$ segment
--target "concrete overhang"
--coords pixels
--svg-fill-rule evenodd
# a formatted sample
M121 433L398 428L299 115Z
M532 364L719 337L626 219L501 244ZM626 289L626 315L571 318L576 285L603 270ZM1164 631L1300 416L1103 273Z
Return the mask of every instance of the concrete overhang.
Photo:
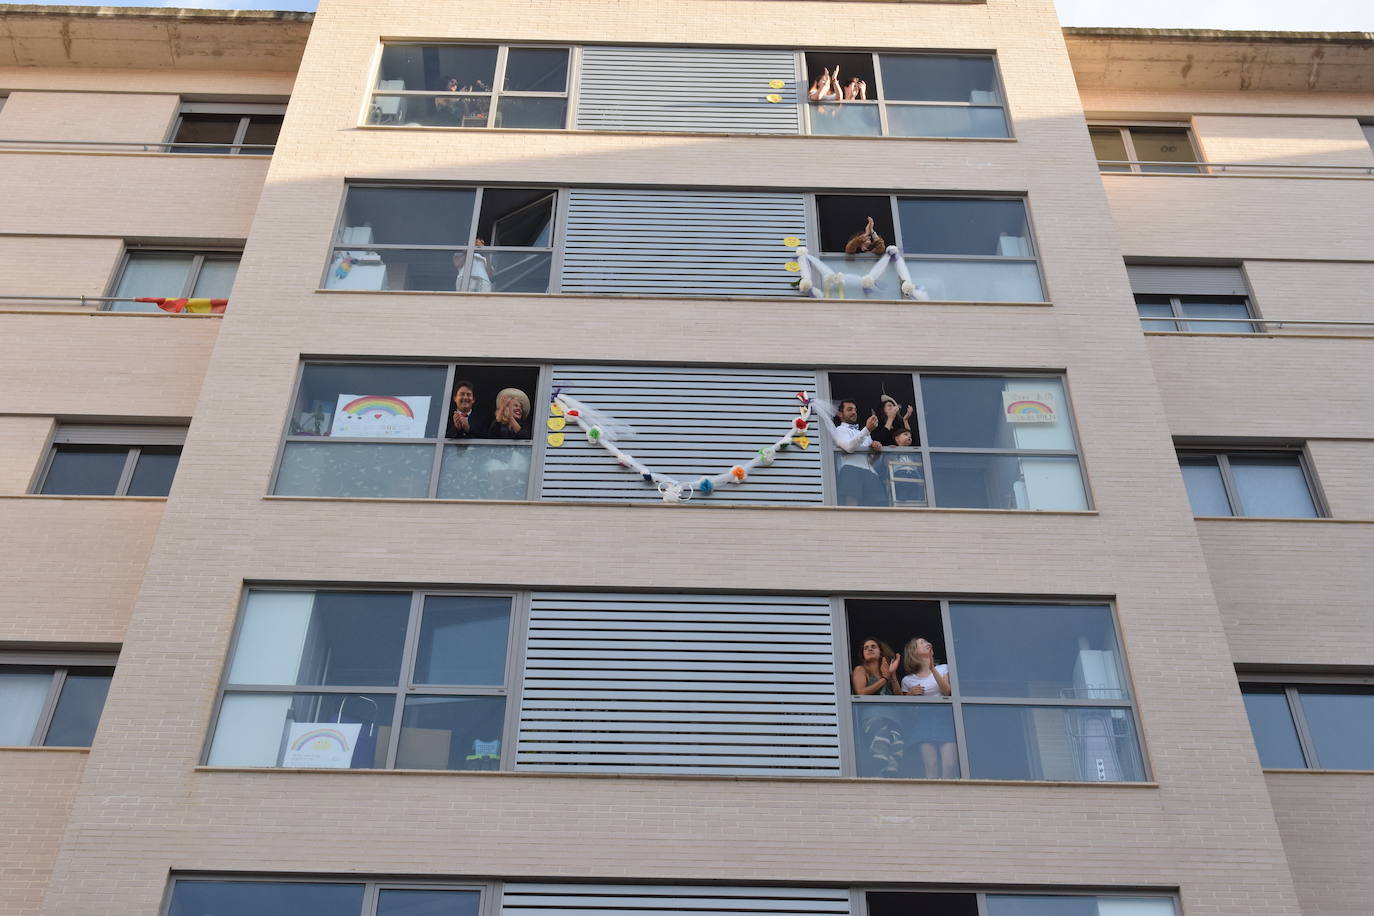
M313 19L313 13L244 10L16 5L0 5L0 67L69 67L280 72L297 71Z
M1063 31L1078 87L1130 90L1265 91L1320 91L1358 93L1374 93L1374 33L1358 32L1323 33L1103 28L1067 28Z

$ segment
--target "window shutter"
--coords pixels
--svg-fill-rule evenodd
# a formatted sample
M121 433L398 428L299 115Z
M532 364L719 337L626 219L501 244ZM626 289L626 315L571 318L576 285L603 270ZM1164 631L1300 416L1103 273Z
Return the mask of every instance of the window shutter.
M1157 265L1127 265L1128 274L1133 292L1140 294L1249 296L1242 268L1234 267L1163 266Z
M805 888L737 886L556 884L550 883L505 883L502 895L502 916L567 916L572 913L588 916L645 916L650 913L690 913L700 916L848 916L850 909L848 889L816 887Z
M570 191L565 234L561 292L577 294L621 294L798 297L792 283L799 275L785 270L794 253L783 241L789 237L805 240L805 206L801 194L590 189Z
M575 121L578 129L682 132L800 134L796 53L790 51L702 48L588 47L583 50Z
M652 469L686 482L721 473L756 456L758 450L775 442L798 417L797 391L815 392L815 373L789 370L746 370L726 368L671 368L608 366L554 366L552 386L632 427L636 435L618 440L617 445ZM656 487L626 468L601 446L592 443L571 423L566 426L562 446L545 448L541 498L656 502L662 498ZM742 484L721 486L708 496L694 495L692 502L715 503L821 504L822 480L819 433L814 416L808 433L812 445L806 451L793 447L780 452L772 465L755 469Z
M140 426L93 424L61 424L54 437L54 444L118 445L122 446L149 445L183 445L187 428L183 426Z
M535 593L532 597L517 750L517 770L736 775L838 775L841 769L830 604L828 598L718 595Z

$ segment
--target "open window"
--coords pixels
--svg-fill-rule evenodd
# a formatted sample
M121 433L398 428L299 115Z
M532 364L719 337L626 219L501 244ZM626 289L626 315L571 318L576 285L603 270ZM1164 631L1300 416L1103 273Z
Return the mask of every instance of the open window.
M274 150L283 121L286 106L282 104L262 104L189 102L182 104L167 147L168 152L258 155L271 155Z
M920 422L916 414L916 397L913 377L908 373L830 373L829 380L833 405L840 411L839 417L823 417L821 421L840 427L851 405L856 424L865 428L870 417L877 421L869 436L870 440L882 446L880 452L859 444L850 451L843 447L855 444L838 436L831 435L837 504L852 506L929 506L926 482L926 461L921 449Z
M567 122L570 49L563 47L478 45L428 45L391 43L385 44L367 122L374 125L432 126L471 128L563 129Z

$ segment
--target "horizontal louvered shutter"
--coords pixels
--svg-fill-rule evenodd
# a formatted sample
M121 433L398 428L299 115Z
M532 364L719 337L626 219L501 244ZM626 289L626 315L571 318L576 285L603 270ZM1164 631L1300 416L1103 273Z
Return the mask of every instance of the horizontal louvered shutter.
M518 770L737 775L837 775L841 772L830 603L826 598L719 595L536 593L532 596L517 749Z
M850 916L849 891L842 888L804 888L715 885L706 886L625 884L621 885L534 883L505 883L502 894L501 916L648 916L678 912L691 913L697 916Z
M578 85L576 127L585 130L622 130L682 132L800 134L796 53L790 51L706 48L587 47L582 50L581 76Z
M1137 265L1128 265L1127 270L1133 292L1139 294L1248 296L1248 291L1242 269L1235 267L1216 267Z
M815 374L802 371L601 366L555 366L552 386L632 427L636 435L618 440L618 446L653 470L686 482L721 473L756 456L758 450L775 442L798 417L798 391L815 392ZM569 423L561 446L546 448L541 486L542 499L660 501L660 492ZM818 431L813 417L809 431L810 447L806 450L792 447L780 452L772 465L753 469L743 483L722 485L709 496L693 496L692 503L821 504L822 477Z
M125 445L183 445L187 429L183 426L139 426L104 424L60 424L53 441L58 444Z
M569 192L560 291L575 294L640 294L712 296L798 296L792 284L798 275L785 269L794 254L784 243L785 238L805 239L805 206L800 194L609 189L582 189Z

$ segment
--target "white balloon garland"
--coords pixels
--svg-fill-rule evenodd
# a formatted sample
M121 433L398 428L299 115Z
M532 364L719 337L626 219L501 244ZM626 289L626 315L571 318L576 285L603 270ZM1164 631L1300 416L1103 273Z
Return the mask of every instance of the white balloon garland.
M860 276L836 271L808 252L804 246L796 248L796 259L800 269L800 278L796 287L802 294L817 298L845 298L846 282L857 281L865 296L872 295L876 289L877 281L891 264L901 280L900 291L904 298L920 300L931 299L924 288L914 284L899 248L895 245L887 247L884 253L867 273Z

